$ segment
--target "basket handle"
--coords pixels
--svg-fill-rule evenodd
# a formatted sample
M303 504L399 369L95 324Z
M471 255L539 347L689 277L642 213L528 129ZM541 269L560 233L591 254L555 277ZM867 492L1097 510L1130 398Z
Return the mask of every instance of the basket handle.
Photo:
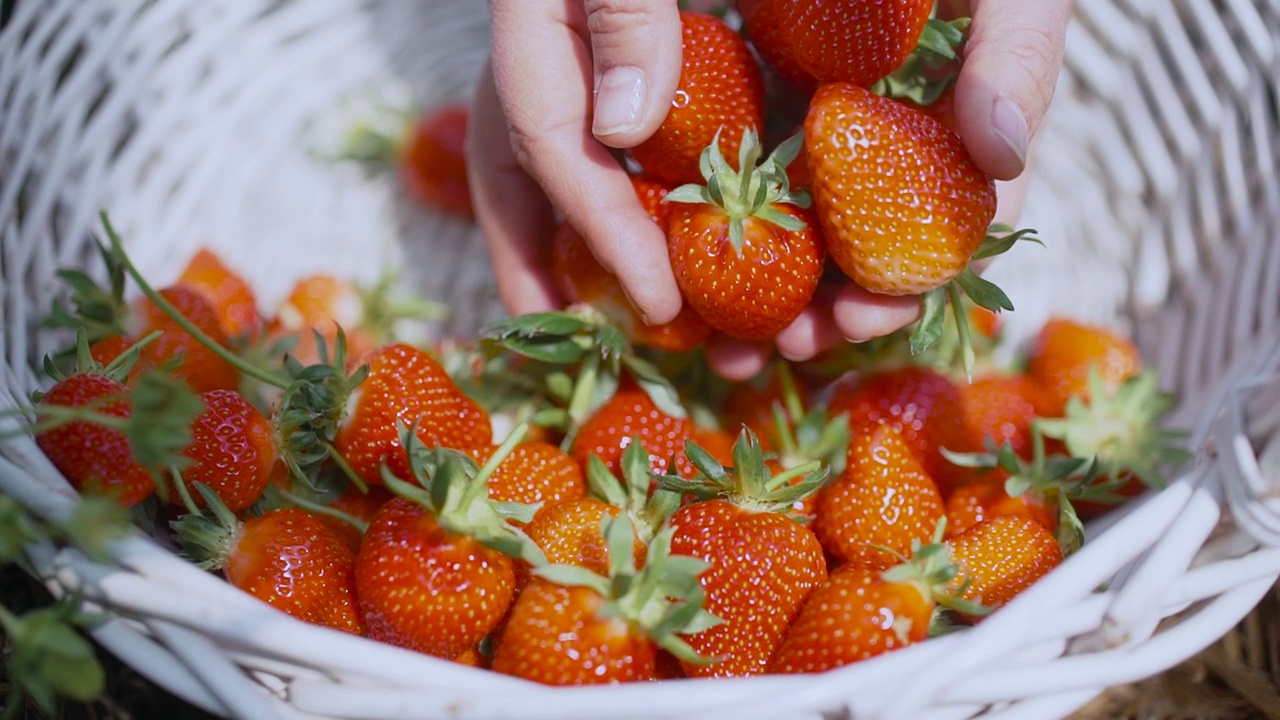
M1216 425L1215 437L1227 503L1239 527L1259 543L1268 546L1280 546L1280 372L1267 377L1237 386L1228 394L1223 412Z

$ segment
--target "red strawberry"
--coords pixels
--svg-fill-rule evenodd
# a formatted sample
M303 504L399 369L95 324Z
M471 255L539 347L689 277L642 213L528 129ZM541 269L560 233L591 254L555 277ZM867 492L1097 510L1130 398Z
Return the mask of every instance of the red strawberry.
M764 85L760 71L745 41L719 18L684 10L681 14L683 32L681 77L672 106L662 124L651 137L632 149L632 156L650 177L672 185L701 181L698 158L719 131L726 139L728 157L737 158L738 141L747 129L759 133L763 125Z
M946 449L963 452L979 452L1000 447L1007 442L1020 457L1028 457L1032 449L1032 422L1047 409L1047 402L1042 391L1036 382L1023 375L988 375L959 385L963 413L968 432L967 440L960 445Z
M761 0L745 18L747 29L763 56L788 77L801 72L821 83L846 82L869 87L902 65L915 48L933 9L933 0Z
M807 197L791 194L785 168L799 151L799 136L782 146L758 167L760 148L753 132L742 137L742 173L736 172L726 162L717 143L721 136L717 134L705 153L706 185L687 185L672 191L666 198L672 206L667 228L669 254L681 292L695 311L715 329L746 341L770 339L789 325L810 303L821 277L824 258L823 246L815 233L814 219L806 209Z
M323 520L298 508L282 508L241 522L211 494L203 499L212 502L214 520L194 513L183 517L173 525L188 555L203 569L223 569L228 582L280 610L301 620L360 635L364 634L364 625L357 609L353 576L354 552Z
M411 129L400 161L400 177L410 195L427 206L466 218L471 218L473 214L466 163L465 142L469 113L467 105L457 104L442 107L422 115Z
M961 395L956 385L944 375L928 368L907 366L900 368L871 373L837 385L830 403L830 414L848 413L850 428L857 428L871 423L886 422L898 431L944 496L948 494L955 480L964 476L966 471L951 464L941 454L940 449L962 446L967 437L967 430L963 420Z
M270 421L240 394L230 390L213 390L199 395L203 408L191 426L192 442L183 453L191 462L181 470L180 477L190 494L193 483L201 483L213 490L232 512L244 511L259 499L269 484L278 458L278 453ZM191 494L198 507L206 507L203 498L198 494ZM170 502L179 502L179 497L171 496Z
M258 310L256 296L252 288L242 276L227 266L217 254L206 248L201 248L192 257L179 277L177 284L193 288L205 296L214 307L228 334L232 337L253 338L262 327L263 322Z
M142 298L135 307L136 327L130 335L138 339L158 330L162 333L156 340L141 349L141 367L160 367L176 362L173 372L198 393L218 389L235 390L239 387L240 375L238 370L178 324L169 314L149 299ZM178 312L218 345L225 348L230 343L217 311L201 292L185 286L173 286L159 291L160 296Z
M571 302L587 304L604 315L638 345L674 352L686 352L704 343L711 335L713 329L686 304L670 323L652 326L646 324L633 307L616 278L601 267L580 235L568 223L561 223L553 234L551 270L561 290ZM665 229L669 206L661 201L669 190L668 186L637 176L632 176L631 180L642 205L656 223Z
M867 568L886 569L910 553L914 546L932 539L944 515L943 501L936 487L898 431L888 423L855 426L849 449L846 471L818 494L814 530L823 547L841 563L853 563Z
M76 490L86 493L109 495L125 507L131 507L149 496L155 489L155 480L150 471L135 459L128 436L121 430L90 419L64 421L36 434L36 443ZM41 399L41 407L68 408L91 407L96 414L111 419L127 420L130 416L132 408L128 387L105 375L93 373L77 373L59 382ZM57 419L57 415L40 415L40 422Z
M691 435L694 426L689 419L673 417L660 410L644 390L632 387L623 387L597 410L581 427L573 443L571 454L585 467L591 454L597 455L612 474L620 473L620 458L633 439L639 437L648 453L652 470L664 472L673 458L681 474L691 474L693 469L684 455L684 443Z
M358 550L364 531L384 504L396 496L384 488L376 486L369 487L364 491L352 484L327 506L344 514L358 522L354 523L335 517L329 516L322 517L348 544L354 552Z
M1141 369L1142 361L1136 346L1130 340L1107 328L1086 324L1067 318L1054 318L1046 322L1032 342L1028 351L1026 374L1044 388L1049 402L1042 415L1054 417L1061 415L1069 399L1077 396L1087 400L1089 396L1089 369L1096 367L1105 390L1112 392Z
M763 58L784 80L798 87L810 89L818 83L813 76L801 66L791 47L792 26L789 20L798 8L798 4L783 0L757 0L740 9L743 15L743 28L751 43ZM780 21L783 15L788 16L788 22Z
M984 238L996 210L995 183L977 168L954 131L920 112L852 84L832 83L819 88L812 101L805 123L805 147L812 180L811 190L830 254L846 275L869 291L890 295L917 295L939 288L960 276Z
M597 574L576 566L550 566L542 569L516 600L496 647L493 670L554 686L597 684L657 680L657 652L661 645L690 661L701 661L675 633L700 631L715 620L697 607L702 599L694 578L706 565L667 554L671 535L669 529L656 538L642 570L637 570L628 552L612 562L606 575ZM609 547L627 548L635 540L627 520L609 520L598 532L609 538ZM670 588L689 588L689 599L672 601ZM695 611L680 621L675 618L691 609Z
M998 517L1012 517L1028 519L1040 525L1051 533L1057 531L1059 510L1056 500L1052 500L1042 492L1028 491L1015 496L1010 496L1003 481L978 481L956 489L946 502L947 537L951 538L962 534L984 521Z
M487 448L491 445L492 431L488 414L455 385L442 366L424 351L405 344L393 344L378 349L364 359L370 369L367 378L353 390L348 403L350 410L341 423L334 445L361 479L370 484L382 484L381 469L384 463L400 478L408 477L408 468L396 424L416 425L418 437L428 446L452 448L464 451Z
M540 512L549 510L558 504L583 497L587 492L583 471L577 461L554 445L543 442L526 442L517 445L497 465L488 481L490 499L497 502L513 502L531 505L541 504ZM474 457L483 465L493 454L493 450L481 450Z
M702 474L693 484L671 479L670 489L685 489L707 499L685 505L671 515L668 525L673 529L672 552L697 558L711 566L697 579L707 595L705 609L725 622L684 639L698 654L719 659L712 665L682 662L688 676L740 676L763 673L787 627L811 591L826 578L827 571L822 549L812 532L786 515L796 501L813 493L826 477L816 461L773 479L769 474L757 438L745 430L734 447L734 466L729 470L702 452L689 451ZM799 485L788 484L792 477L804 477Z
M945 542L958 573L952 583L953 588L964 588L961 597L991 609L999 608L1062 562L1063 557L1055 536L1040 524L1025 518L1009 517L996 517L978 524L964 533Z

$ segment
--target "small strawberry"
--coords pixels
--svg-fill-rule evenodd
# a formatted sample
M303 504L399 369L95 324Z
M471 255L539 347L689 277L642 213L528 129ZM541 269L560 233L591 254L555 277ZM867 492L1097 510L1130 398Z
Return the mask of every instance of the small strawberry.
M171 315L174 311L220 347L229 347L229 338L216 309L202 293L185 286L178 285L159 290L159 294L172 309L162 308L149 298L141 299L136 308L138 326L131 336L140 338L157 331L162 333L155 341L142 349L142 366L161 367L176 363L172 373L184 380L197 392L222 389L235 391L240 385L240 372L224 358L185 328Z
M944 504L935 484L925 472L901 434L890 424L875 423L855 428L848 452L847 466L844 473L818 494L814 532L826 551L842 564L850 563L876 569L887 569L919 543L926 542L933 536L944 517Z
M237 392L229 390L214 390L199 394L203 408L191 426L191 443L182 453L191 462L178 472L178 479L187 489L183 494L192 497L197 507L206 507L201 495L190 495L194 483L200 483L211 489L231 512L239 512L248 508L260 498L270 482L278 457L278 453L271 423L261 412ZM177 502L179 497L170 497L170 501Z
M228 582L255 597L300 620L360 635L366 630L357 609L354 580L354 555L352 549L320 518L297 508L278 509L240 521L208 488L201 488L202 502L209 508L213 518L200 514L188 514L173 523L185 553L201 568L223 571Z
M401 152L399 168L401 181L411 197L429 207L467 219L474 216L469 188L465 147L469 110L465 104L450 104L425 113L413 124Z
M742 340L768 340L791 324L813 297L822 273L824 254L805 195L791 193L785 168L799 152L799 135L781 146L761 164L761 149L753 131L743 134L737 172L728 164L719 146L721 134L717 133L703 155L705 185L695 184L678 187L665 197L671 208L667 228L669 257L682 293L694 310L715 329Z
M548 511L558 504L586 496L586 485L582 468L577 461L554 445L543 442L522 442L514 447L493 470L488 481L489 498L496 502L510 502L541 506L539 512ZM475 451L474 459L482 465L492 457L495 449Z
M700 181L699 157L720 131L728 143L727 155L736 159L738 139L748 130L759 134L763 125L764 85L760 70L744 39L720 19L701 13L682 11L682 70L675 97L664 121L652 136L631 150L632 156L651 178L673 185Z
M821 546L812 532L786 515L796 502L813 493L827 477L816 461L774 477L768 472L757 437L745 429L734 446L734 466L728 469L691 444L687 453L701 473L693 482L666 475L660 480L665 489L695 494L700 500L685 505L671 515L668 526L673 529L672 552L701 559L711 567L697 579L706 593L705 609L725 622L684 639L701 656L718 658L714 665L681 662L689 677L763 674L788 625L812 590L826 578L827 569Z
M1059 317L1048 320L1033 339L1027 352L1026 374L1044 388L1050 401L1043 416L1054 417L1060 416L1072 396L1088 400L1090 367L1096 367L1105 390L1110 393L1141 370L1142 363L1139 351L1131 341L1113 330L1101 326L1085 324L1071 319Z
M240 274L228 267L216 253L207 248L201 248L191 258L179 277L177 283L194 289L206 297L213 306L229 336L233 338L254 338L262 328L263 322L258 309L256 295L248 283Z
M956 568L956 574L951 586L961 589L960 596L967 601L978 603L989 609L998 609L1061 563L1063 554L1054 535L1040 524L1024 518L1010 517L996 517L978 524L964 533L945 541L950 557Z
M569 302L589 305L622 330L636 345L674 352L687 352L704 343L712 333L712 329L687 303L673 321L660 325L647 325L634 309L617 279L602 268L581 236L567 223L561 223L554 232L552 242L551 272ZM667 186L639 176L632 176L631 180L641 204L659 226L665 229L669 206L661 201L670 190Z
M492 431L487 413L458 389L439 363L426 352L405 344L397 343L380 348L364 358L369 374L351 393L347 406L349 410L341 422L333 444L356 475L369 484L381 484L384 463L398 478L408 477L408 469L397 423L413 424L421 441L431 447L443 447L466 451L487 448L491 445Z
M473 648L495 628L506 613L515 595L515 555L538 567L545 563L540 552L525 536L506 521L511 516L525 522L531 519L533 507L490 502L487 496L487 476L466 456L454 450L429 449L419 438L415 428L403 428L399 442L406 450L411 477L430 490L397 479L389 469L383 481L400 496L383 505L366 531L356 558L356 586L359 605L371 638L450 660ZM513 443L505 443L498 456L504 457Z
M638 570L629 550L636 538L626 518L607 519L597 531L608 540L610 562L607 574L601 575L575 565L552 565L536 570L536 576L516 600L496 648L492 666L495 671L555 686L598 684L657 680L657 651L662 647L687 662L706 663L680 638L680 634L695 636L718 620L700 607L704 596L695 577L707 567L703 562L670 554L671 530L663 531L651 542L643 569Z
M965 475L964 471L948 462L941 454L941 449L962 446L967 438L968 432L963 419L961 395L956 385L946 376L929 368L907 366L860 375L837 384L831 397L829 413L848 413L849 427L854 428L883 421L897 430L943 495L947 495L956 481Z
M1042 492L1028 491L1010 496L1006 483L999 481L978 481L957 488L946 501L947 538L952 538L987 520L997 517L1015 517L1027 519L1037 523L1052 533L1058 531L1059 511L1057 497L1051 497Z
M1027 376L1012 374L992 374L958 385L963 413L968 432L968 439L960 445L947 449L962 452L978 452L991 447L1000 447L1007 442L1019 457L1028 457L1032 449L1032 424L1037 416L1043 416L1049 405L1039 385Z
M598 456L611 473L618 474L623 452L637 437L648 452L651 468L655 471L664 471L673 460L681 474L691 474L693 469L684 453L684 444L693 431L693 423L686 417L674 417L661 410L647 393L641 389L624 387L603 404L582 426L573 442L571 453L585 468L591 455Z

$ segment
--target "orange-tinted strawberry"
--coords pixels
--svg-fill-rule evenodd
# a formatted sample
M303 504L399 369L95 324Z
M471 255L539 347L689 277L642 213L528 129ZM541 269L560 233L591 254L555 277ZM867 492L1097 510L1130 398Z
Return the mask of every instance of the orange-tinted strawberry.
M672 205L667 227L668 247L677 282L688 303L710 326L733 337L750 341L771 339L798 317L813 297L822 273L824 253L813 216L803 207L808 201L792 193L784 168L799 151L799 136L784 144L771 156L760 163L760 147L752 132L742 138L745 168L741 173L731 169L716 142L724 139L718 133L706 152L706 185L693 184L674 189L666 199Z
M497 502L513 502L532 505L538 503L544 512L561 503L583 497L587 493L584 474L578 462L555 445L543 442L527 442L516 445L497 466L488 480L489 498ZM482 464L492 455L492 449L477 452L476 461Z
M759 0L740 7L743 17L743 28L751 43L770 67L789 83L800 88L812 88L818 83L809 72L802 68L790 46L792 26L789 20L785 22L781 21L780 15L795 13L794 4L786 0Z
M205 296L213 306L229 336L249 338L254 337L262 327L263 322L258 310L256 295L248 283L240 274L228 267L218 255L208 248L201 248L192 256L176 283L193 288Z
M472 648L465 651L460 655L454 658L453 661L460 664L482 669L489 669L491 665L491 659L484 654L477 648Z
M1068 400L1077 396L1087 400L1089 395L1088 378L1090 367L1096 367L1105 389L1110 392L1138 373L1142 364L1138 350L1130 340L1110 329L1065 318L1051 318L1040 330L1028 349L1026 374L1044 388L1048 396L1047 417L1061 415Z
M673 417L660 410L646 392L639 388L624 386L598 409L581 427L573 443L571 454L585 467L591 454L598 456L612 474L620 473L620 457L635 437L639 437L649 456L651 467L654 471L664 471L673 459L682 474L692 474L692 468L684 452L684 443L691 435L694 426L688 418Z
M84 493L110 496L125 507L133 506L150 496L155 489L155 480L150 471L135 459L128 436L121 430L87 418L66 421L36 432L35 438L39 447L74 488ZM99 373L76 373L57 383L41 398L40 407L65 408L92 408L93 412L108 419L126 420L132 412L129 388L118 381ZM39 423L59 418L37 408Z
M685 505L671 515L668 526L673 529L672 552L697 558L711 566L697 580L707 594L705 609L725 622L684 639L698 654L719 659L709 665L684 661L683 666L688 676L742 676L763 673L787 627L811 591L826 578L827 568L821 545L811 531L786 516L796 501L813 493L826 477L816 461L796 469L789 476L805 478L796 486L770 477L757 438L745 430L734 447L734 466L729 470L707 455L696 456L701 475L691 484L671 480L670 489L687 488L703 499Z
M105 366L110 364L136 344L132 339L124 335L107 335L92 343L90 347L90 353L93 360L101 365ZM141 354L124 380L126 384L132 385L141 372L150 368L144 366Z
M141 349L141 367L163 367L173 364L173 373L197 392L221 389L236 390L240 381L239 371L202 342L182 328L167 312L146 297L135 305L136 318L130 322L137 325L131 336L139 339L157 331L163 334ZM201 292L179 285L160 290L159 295L184 317L216 344L224 348L228 346L228 336L217 311Z
M979 481L957 488L946 501L947 538L954 537L987 520L997 517L1015 517L1028 519L1039 524L1051 533L1057 531L1059 510L1056 502L1041 492L1030 490L1014 497L1009 495L1004 481Z
M632 156L650 177L672 185L701 181L698 158L719 131L726 142L726 155L736 160L739 141L747 129L759 134L763 125L764 85L760 71L745 41L723 21L709 15L686 11L681 13L682 31L682 71L675 98L662 124L652 136L631 150Z
M490 447L492 431L488 414L455 385L442 366L426 352L405 344L397 343L380 348L364 358L369 368L369 375L352 393L348 406L350 410L341 423L334 445L358 476L370 484L382 484L381 469L384 463L400 478L408 477L408 468L396 423L417 427L417 436L429 447L444 447L465 451Z
M473 212L468 182L465 143L469 113L466 105L454 103L423 114L411 128L400 162L400 178L410 195L427 206L466 218L472 218Z
M947 495L956 480L966 475L964 470L953 465L942 456L940 449L961 446L967 438L967 430L963 420L961 395L956 385L944 375L928 368L908 366L864 375L838 385L831 399L829 412L833 414L847 412L851 429L873 423L886 422L898 431L943 495Z
M821 83L846 82L869 87L902 65L915 48L933 9L933 0L760 0L746 17L747 28L763 56L786 75L794 75L799 71ZM758 40L763 33L765 43Z
M933 537L945 513L942 497L901 434L891 425L883 423L854 426L845 472L819 493L816 508L815 533L826 551L839 561L877 569L888 568L910 553L916 544L926 542Z
M350 547L321 519L298 508L283 508L240 521L224 507L217 504L215 497L213 519L200 515L186 515L174 524L187 554L205 569L222 569L229 583L280 610L301 620L360 635L364 633L364 626L357 609L353 576L354 555Z
M638 345L674 352L686 352L704 343L712 333L712 328L686 304L673 321L660 325L647 325L631 304L616 277L602 268L581 236L568 223L561 223L553 233L551 271L561 291L570 302L587 304L605 316ZM665 229L669 206L662 201L669 190L668 186L637 176L632 176L631 180L641 204L658 225Z
M962 597L991 609L999 608L1062 562L1063 557L1055 536L1039 523L1024 518L1001 516L982 522L960 535L946 541L950 556L958 571L952 587L964 587Z
M968 383L958 384L968 437L962 444L946 449L963 452L979 452L1001 447L1007 442L1020 457L1029 457L1032 447L1032 422L1047 409L1047 402L1039 385L1024 375L999 374L978 378Z
M958 135L936 120L902 104L849 83L833 83L820 87L812 100L805 123L804 145L812 178L811 191L830 255L845 273L864 289L887 295L916 295L940 288L960 276L985 237L996 208L994 182L977 168Z
M608 550L600 530L601 524L606 518L619 516L623 509L603 501L587 496L561 503L537 514L526 528L526 534L544 553L549 563L582 567L597 573L608 573ZM644 543L638 539L634 548L638 562L644 557Z
M267 488L279 457L270 420L236 391L214 390L200 394L203 409L191 426L192 442L183 453L190 462L180 473L180 477L198 508L207 506L201 495L191 490L194 483L201 483L213 490L231 511L239 512L253 505ZM181 502L177 494L170 494L170 502Z
M349 281L332 275L320 273L306 276L297 281L288 295L278 306L271 323L271 332L274 337L289 336L297 342L289 351L304 364L318 362L319 356L315 333L319 333L331 349L336 341L339 327L344 331L349 357L359 357L373 350L376 342L373 333L363 326L364 314L363 302L355 285Z

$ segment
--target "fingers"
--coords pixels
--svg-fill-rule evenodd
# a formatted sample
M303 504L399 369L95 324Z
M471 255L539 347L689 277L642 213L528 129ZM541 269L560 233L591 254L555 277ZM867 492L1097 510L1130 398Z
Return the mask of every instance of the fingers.
M973 0L974 12L971 36L966 44L965 59L956 88L956 112L960 132L974 160L985 173L1006 181L1022 174L1032 140L1050 103L1062 62L1065 32L1071 9L1071 0Z
M619 148L632 147L652 135L667 114L678 85L681 67L682 32L677 3L672 0L586 0L585 7L593 60L595 97L592 130L596 138L608 145Z
M832 308L833 319L836 327L844 338L853 342L862 342L889 334L915 321L920 314L920 298L916 296L895 297L871 293L851 282L841 289Z
M778 334L776 341L779 353L788 360L797 361L804 361L812 358L820 352L846 342L844 337L835 323L833 313L833 305L839 291L840 286L825 282L820 285L813 301L788 327Z
M545 238L549 236L553 222L551 210L538 186L516 162L509 142L506 122L499 104L491 73L487 68L482 73L473 100L467 140L468 174L477 222L481 228L488 247L500 297L510 312L520 314L555 310L561 305L547 271L548 263Z
M497 95L507 114L510 142L516 160L578 231L606 270L616 275L638 312L651 324L664 323L675 317L682 303L669 262L664 234L641 207L627 175L612 155L590 132L592 69L585 19L580 4L558 0L495 0L491 3L493 76Z
M770 349L766 344L745 342L718 335L707 347L707 360L713 371L727 380L737 382L748 380L763 371L770 357Z

